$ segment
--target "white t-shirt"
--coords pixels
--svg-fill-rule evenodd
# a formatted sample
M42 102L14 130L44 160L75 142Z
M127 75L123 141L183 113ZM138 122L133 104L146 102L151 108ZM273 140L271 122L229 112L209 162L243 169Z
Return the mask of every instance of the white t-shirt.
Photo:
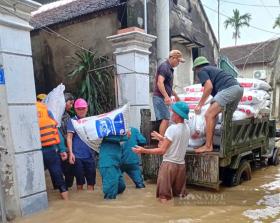
M165 133L165 137L172 142L170 146L166 152L163 156L163 161L167 161L178 164L185 164L185 156L190 136L190 130L187 124L183 123L177 123L179 124L175 124L168 127Z

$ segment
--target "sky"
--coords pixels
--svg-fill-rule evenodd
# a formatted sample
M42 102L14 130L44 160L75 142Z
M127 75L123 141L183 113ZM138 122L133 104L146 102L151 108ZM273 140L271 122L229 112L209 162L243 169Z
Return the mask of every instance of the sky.
M227 18L223 15L231 17L233 14L233 9L238 9L241 15L247 13L251 13L251 18L250 25L253 27L245 27L241 29L240 39L237 40L237 45L253 43L264 41L279 37L280 39L280 28L273 29L273 27L275 20L280 13L280 5L279 0L220 0L220 12L222 15L220 15L220 44L221 48L230 46L234 46L235 42L232 38L233 30L230 26L225 30L224 22ZM218 40L218 0L201 0L208 17L216 36L217 40ZM240 4L253 5L261 6L260 7L252 6L238 5ZM257 29L258 28L263 29L269 31L269 32L262 31ZM279 6L277 7L267 7L269 6Z

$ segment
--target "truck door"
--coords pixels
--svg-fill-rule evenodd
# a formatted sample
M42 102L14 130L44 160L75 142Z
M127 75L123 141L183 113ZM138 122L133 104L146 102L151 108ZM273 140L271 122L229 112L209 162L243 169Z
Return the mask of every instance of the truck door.
M205 187L212 188L216 190L219 190L219 186L220 182L219 177L219 154L215 152L197 154L189 152L186 155L186 162L187 180L187 184L191 184Z

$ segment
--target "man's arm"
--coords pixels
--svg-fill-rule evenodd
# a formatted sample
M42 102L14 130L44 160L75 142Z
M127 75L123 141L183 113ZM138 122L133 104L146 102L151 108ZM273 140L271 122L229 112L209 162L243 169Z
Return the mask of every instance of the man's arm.
M67 145L69 152L69 162L70 164L74 164L75 162L75 157L73 153L72 142L73 137L73 133L71 132L67 132Z
M180 99L175 91L173 89L172 94L175 98L176 101L180 101Z
M154 131L151 133L152 139L155 139L159 141L163 141L164 139L164 137L157 132L155 131Z
M165 103L169 105L170 103L171 105L171 100L166 91L164 84L165 77L159 74L158 76L157 85L159 90L163 96L164 98Z
M210 95L212 93L213 87L211 80L207 80L204 85L204 89L203 94L200 100L198 105L203 106Z
M198 114L202 111L201 110L202 106L203 106L210 95L212 93L213 87L212 83L210 79L208 79L204 84L204 89L203 94L198 104L195 108L195 113Z
M170 146L172 142L172 141L168 140L170 139L164 138L163 142L159 148L147 149L144 148L140 146L135 147L132 149L135 153L139 154L143 153L148 154L156 154L161 155L165 154L168 149Z

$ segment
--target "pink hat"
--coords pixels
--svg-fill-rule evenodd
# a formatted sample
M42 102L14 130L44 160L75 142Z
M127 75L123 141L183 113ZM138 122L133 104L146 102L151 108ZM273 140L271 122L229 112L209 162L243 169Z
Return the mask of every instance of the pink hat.
M74 108L84 108L88 107L88 106L87 102L83 99L82 98L78 98L75 102L74 104Z

